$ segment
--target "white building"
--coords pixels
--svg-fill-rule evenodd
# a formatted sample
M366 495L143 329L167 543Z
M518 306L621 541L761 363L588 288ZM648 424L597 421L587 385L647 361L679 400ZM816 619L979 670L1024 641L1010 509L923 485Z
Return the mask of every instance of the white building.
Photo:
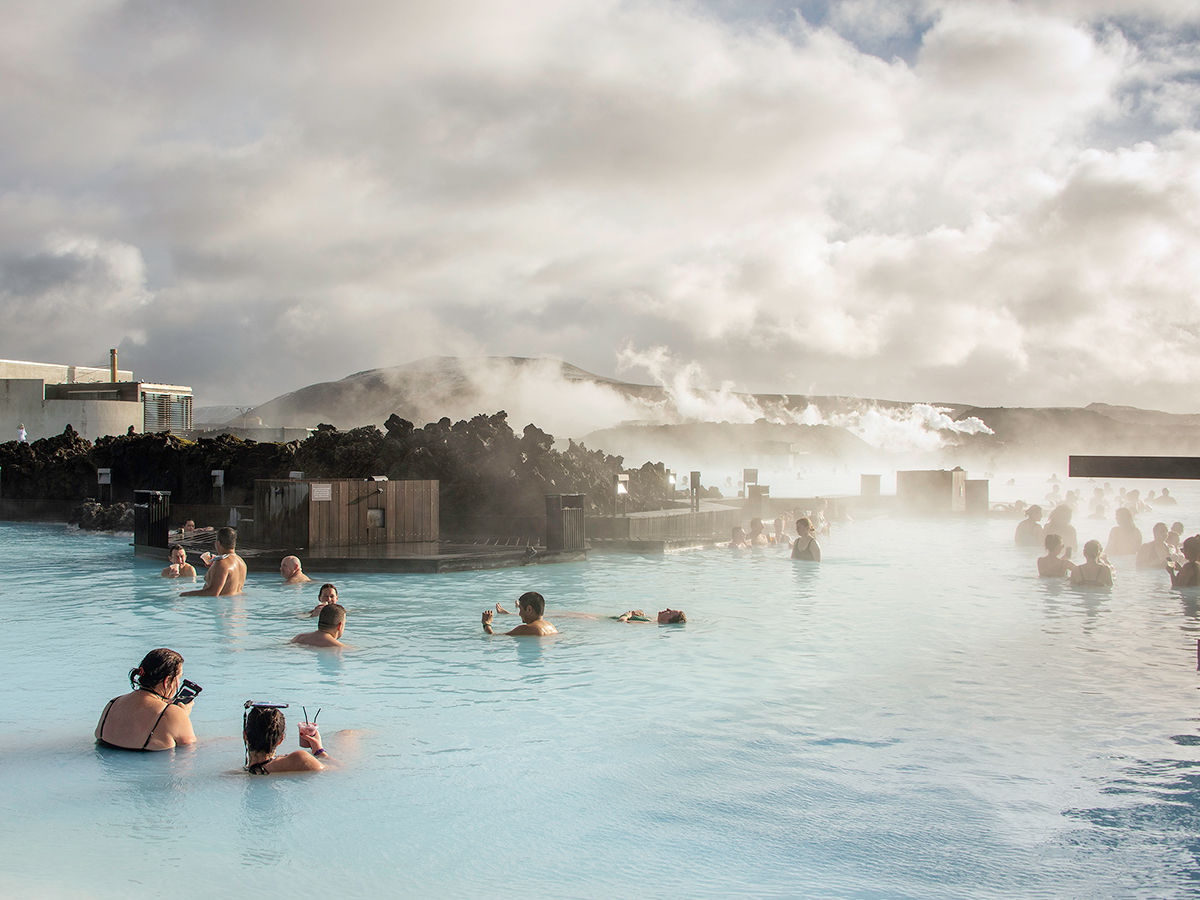
M0 442L16 440L19 426L24 425L29 442L61 433L69 423L83 438L93 441L102 435L125 434L132 427L134 432L185 431L192 427L192 391L190 387L136 381L133 371L117 369L117 351L111 350L109 368L51 364L0 359Z

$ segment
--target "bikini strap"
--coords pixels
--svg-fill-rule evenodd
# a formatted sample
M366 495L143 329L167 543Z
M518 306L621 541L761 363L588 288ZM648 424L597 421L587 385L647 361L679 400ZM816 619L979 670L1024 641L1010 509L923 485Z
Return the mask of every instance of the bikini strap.
M160 713L149 733L141 749L146 751L150 740L158 726L167 709L172 704L168 702Z
M108 703L103 710L98 731L98 740L103 741L103 730L106 719L111 707L117 698L113 698Z

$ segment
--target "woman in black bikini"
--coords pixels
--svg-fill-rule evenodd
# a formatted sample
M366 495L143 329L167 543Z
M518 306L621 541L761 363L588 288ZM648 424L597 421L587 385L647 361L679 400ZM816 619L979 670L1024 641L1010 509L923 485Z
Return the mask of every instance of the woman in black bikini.
M113 699L105 706L95 731L95 737L98 745L121 749L147 751L163 750L194 743L196 739L190 719L191 704L172 702L182 681L182 656L173 650L162 648L149 651L139 667L129 672L132 692Z
M806 560L816 562L821 562L821 549L814 535L814 529L808 517L799 517L796 522L797 537L792 546L791 558L795 560Z
M286 723L283 713L276 706L260 706L250 705L245 718L244 737L247 753L246 771L253 775L266 775L293 772L319 771L325 768L322 761L330 761L315 724L301 724L300 744L312 752L301 749L282 756L275 755L286 734Z

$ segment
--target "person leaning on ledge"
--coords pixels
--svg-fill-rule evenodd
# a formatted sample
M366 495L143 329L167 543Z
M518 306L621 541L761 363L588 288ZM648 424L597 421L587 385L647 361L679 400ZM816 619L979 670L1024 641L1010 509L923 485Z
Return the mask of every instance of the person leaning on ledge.
M237 531L230 527L223 527L217 531L215 541L216 555L206 553L201 555L201 561L209 567L206 575L204 588L198 590L183 592L180 596L227 596L241 593L246 579L246 564L236 551Z

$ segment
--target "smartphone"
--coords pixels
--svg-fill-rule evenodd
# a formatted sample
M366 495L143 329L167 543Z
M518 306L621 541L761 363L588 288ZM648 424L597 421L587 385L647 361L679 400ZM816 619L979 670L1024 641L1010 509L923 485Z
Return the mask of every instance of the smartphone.
M195 698L203 689L200 685L185 678L172 702L181 705L191 703Z

